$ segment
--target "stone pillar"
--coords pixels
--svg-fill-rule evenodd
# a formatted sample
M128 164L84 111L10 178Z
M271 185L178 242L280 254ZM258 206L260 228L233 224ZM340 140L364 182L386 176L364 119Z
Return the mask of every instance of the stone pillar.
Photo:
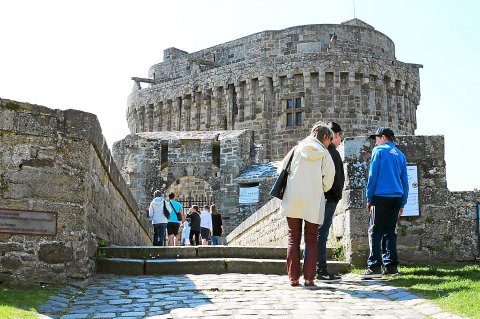
M377 83L377 87L379 88L380 96L380 102L381 118L383 121L382 125L383 124L386 126L392 126L390 125L389 124L390 118L388 117L387 106L387 91L385 83L384 78L383 76L379 76Z
M238 111L237 121L239 122L243 122L244 120L244 102L243 104L244 96L244 90L242 86L241 82L237 85L235 86L236 100Z
M175 107L173 111L174 123L174 127L176 131L180 131L181 130L181 126L182 108L182 99L181 97L177 97L176 99L175 97Z
M143 132L144 126L144 107L143 105L139 105L137 108L137 116L136 133Z
M211 112L212 114L211 107L211 93L212 95L211 89L207 89L205 93L204 91L203 98L205 115L204 116L204 121L205 129L207 129L208 130L211 126Z
M252 112L252 107L254 100L253 94L254 96L253 80L249 79L246 80L246 81L244 101L244 119L247 121L252 120L253 118L252 114L254 114L254 112Z
M215 86L212 90L212 94L211 105L212 116L211 127L216 130L220 129L221 117L221 113L220 106L221 108L221 103L219 103L219 88Z
M200 130L200 120L201 96L201 92L193 92L194 99L193 100L193 104L192 109L193 107L192 114L192 129L195 130Z
M144 131L147 132L151 132L153 129L153 104L148 104L146 107L145 118Z
M233 107L233 98L234 86L232 85L228 85L228 86L224 88L224 93L226 109L227 129L233 130L233 115L232 111Z
M271 90L273 105L272 103L271 114L275 116L280 116L282 112L282 108L280 94L281 94L280 89L280 77L275 74L272 78ZM265 110L265 103L267 103L266 96L267 91L269 86L268 79L262 75L259 79L259 89L262 96L261 108Z
M183 130L185 131L189 131L191 130L190 125L191 127L191 106L192 102L191 95L189 99L189 97L184 97L184 101L183 106L184 110L182 119L183 123Z
M171 99L167 99L166 104L166 113L165 111L166 117L166 129L167 131L171 131L172 129L172 101Z

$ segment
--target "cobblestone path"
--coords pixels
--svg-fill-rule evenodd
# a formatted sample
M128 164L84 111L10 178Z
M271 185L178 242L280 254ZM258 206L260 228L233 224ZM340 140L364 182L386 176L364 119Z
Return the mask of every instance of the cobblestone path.
M443 311L431 303L399 288L391 286L385 281L361 281L351 274L344 276L340 283L317 283L317 287L291 287L285 275L230 274L206 275L130 276L102 275L95 277L88 285L65 288L40 308L41 318L79 319L84 318L121 318L125 319L142 318L158 319L163 318L210 318L214 319L227 318L364 318L462 318Z

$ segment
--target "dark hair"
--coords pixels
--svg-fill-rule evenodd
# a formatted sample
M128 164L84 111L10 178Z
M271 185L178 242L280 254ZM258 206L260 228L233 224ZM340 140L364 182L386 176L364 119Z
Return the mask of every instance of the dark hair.
M175 195L172 191L171 194L170 192L168 196L169 198L170 199L174 199L175 197Z
M159 190L155 190L153 195L154 199L156 197L161 197L161 191Z
M210 206L208 205L204 205L204 209L205 208L210 210Z
M192 205L192 208L196 210L198 213L199 209L199 206L197 205Z

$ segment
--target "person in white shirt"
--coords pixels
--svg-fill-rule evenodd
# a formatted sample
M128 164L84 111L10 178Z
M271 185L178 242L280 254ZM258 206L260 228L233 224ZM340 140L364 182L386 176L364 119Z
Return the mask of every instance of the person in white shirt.
M182 235L181 240L181 245L184 246L189 246L190 244L189 240L190 232L190 223L188 219L186 219L183 225Z
M208 245L208 241L209 241L212 234L212 229L213 231L212 224L212 217L210 212L210 208L207 204L206 206L205 204L203 212L202 210L200 214L201 220L201 229L202 245Z
M165 198L161 194L160 190L155 190L153 197L154 197L149 207L149 216L152 220L154 230L153 245L156 246L164 246L166 229L167 229L168 218L165 215ZM168 211L168 207L166 210Z

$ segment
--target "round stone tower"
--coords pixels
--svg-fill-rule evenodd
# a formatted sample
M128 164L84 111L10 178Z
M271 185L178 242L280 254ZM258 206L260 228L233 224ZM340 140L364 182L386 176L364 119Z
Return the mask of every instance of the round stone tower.
M338 122L345 131L346 136L366 135L380 126L389 126L399 135L405 134L413 135L416 127L416 109L420 99L419 65L401 62L395 59L395 47L392 40L361 20L354 19L337 25L331 24L298 26L278 31L264 31L193 53L171 48L164 50L164 62L151 66L147 78L132 78L135 82L134 88L128 99L127 120L131 132L240 130L247 129L253 131L254 142L258 147L257 160L266 162L282 158L289 148L306 136L314 123L320 120ZM142 88L140 83L147 83L146 87Z

